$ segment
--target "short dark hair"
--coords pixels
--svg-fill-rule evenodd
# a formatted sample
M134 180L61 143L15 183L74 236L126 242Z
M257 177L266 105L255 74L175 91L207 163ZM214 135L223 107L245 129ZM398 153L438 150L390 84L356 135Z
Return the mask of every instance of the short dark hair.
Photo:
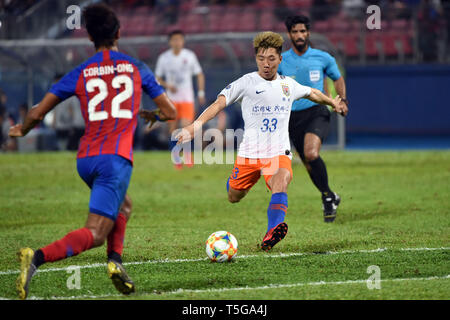
M169 41L172 37L172 36L177 35L182 35L184 37L185 35L183 31L179 29L178 29L171 31L168 35L168 37Z
M117 33L120 27L120 22L116 15L112 9L106 5L101 3L102 4L95 4L87 6L83 11L83 17L88 34L90 35L93 41L96 48L103 46L109 47L114 45L114 43L117 38Z
M310 20L307 16L301 15L298 15L294 16L288 16L285 20L285 25L287 29L288 32L290 32L293 27L297 24L304 24L307 30L311 29L310 28Z

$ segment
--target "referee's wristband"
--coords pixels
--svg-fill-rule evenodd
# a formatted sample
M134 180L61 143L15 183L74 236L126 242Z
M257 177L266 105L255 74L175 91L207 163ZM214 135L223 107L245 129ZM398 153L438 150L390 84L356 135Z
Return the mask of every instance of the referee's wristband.
M205 97L205 91L203 90L199 90L197 94L199 98L201 98Z

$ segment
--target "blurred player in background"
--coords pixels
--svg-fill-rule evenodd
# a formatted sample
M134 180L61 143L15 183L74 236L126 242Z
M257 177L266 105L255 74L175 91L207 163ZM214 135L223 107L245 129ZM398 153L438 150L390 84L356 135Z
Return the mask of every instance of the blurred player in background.
M77 167L79 175L91 189L88 218L84 227L71 232L61 239L35 251L29 248L24 248L19 251L20 271L16 286L20 299L26 299L30 282L38 267L45 263L64 259L101 245L107 240L108 274L118 291L127 294L135 291L135 286L124 270L121 258L126 225L131 213L132 205L130 197L126 193L132 172L133 150L133 138L138 116L142 90L149 94L159 108L159 113L140 112L148 121L154 117L160 120L174 119L176 115L175 108L147 66L143 63L118 51L117 44L119 37L120 22L114 12L107 5L99 4L86 7L82 14L90 38L96 49L96 54L63 77L58 83L54 84L40 103L28 112L23 124L18 124L10 129L9 135L13 137L23 137L44 118L46 114L62 101L76 94L80 101L81 109L86 125L86 129L80 143L77 158Z
M261 248L266 251L270 249L286 236L288 226L284 221L288 206L287 189L293 175L291 165L291 157L288 127L292 104L295 100L306 98L316 103L327 104L341 111L339 96L332 100L317 89L304 86L288 77L281 76L276 72L280 63L283 40L282 36L273 32L264 32L257 35L254 39L254 46L258 71L246 74L229 85L219 93L217 100L208 107L198 118L195 122L182 130L177 136L180 143L190 141L206 122L213 118L227 106L236 102L241 104L244 126L244 136L239 148L238 155L232 172L227 182L228 200L233 203L238 202L242 199L263 175L267 186L273 193L267 211L268 221L267 231L261 244Z
M68 111L73 100L74 99L79 100L75 97L71 97L59 103L58 108L53 109L49 114L53 114L53 120L51 124L56 133L58 148L58 150L62 151L67 150L68 142L68 138L70 130L72 119L71 115ZM54 83L57 83L62 77L62 75L57 75L54 79Z
M205 98L205 78L202 69L194 52L188 49L184 48L185 40L184 33L180 30L174 30L168 35L170 49L164 52L158 57L155 70L155 74L159 82L167 91L168 96L174 104L177 110L177 117L175 121L168 121L169 137L175 129L191 124L195 117L195 100L192 77L196 75L198 92L197 93L199 105L204 105L206 101ZM178 152L172 152L175 168L182 169L182 161L178 155ZM191 154L188 153L184 155L184 163L191 167L193 163ZM176 141L170 140L170 149L176 148Z
M6 105L8 98L5 92L0 88L0 151L17 151L17 143L16 139L8 136L9 128L14 125L14 121L10 114L8 113Z
M337 212L337 208L341 200L339 196L329 188L326 166L319 154L323 141L328 134L330 123L330 112L328 108L313 101L304 100L294 101L289 127L289 135L314 184L322 195L324 222L334 222ZM348 111L346 96L346 87L335 60L332 56L321 50L311 48L309 44L310 28L309 18L302 16L295 16L286 18L285 23L293 47L282 54L283 58L279 68L279 73L292 78L303 85L309 86L324 92L324 78L328 75L333 81L337 93L341 98L342 115L346 115Z
M51 125L56 133L58 148L58 150L78 150L79 142L84 133L85 123L81 111L79 99L75 96L73 96L63 101L48 114L52 117ZM54 79L54 83L57 83L62 77L62 75L57 74Z

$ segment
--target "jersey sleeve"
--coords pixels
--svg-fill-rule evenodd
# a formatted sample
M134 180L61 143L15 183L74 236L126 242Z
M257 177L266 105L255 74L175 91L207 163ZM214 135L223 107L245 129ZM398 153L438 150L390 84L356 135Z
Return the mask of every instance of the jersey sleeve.
M56 83L52 85L49 91L58 97L59 99L64 100L74 95L76 90L78 80L81 72L81 68L77 67L77 68L73 70L67 74Z
M292 81L293 85L293 98L294 100L298 100L304 97L306 97L310 95L311 91L311 87L307 86L304 86L298 83L298 82L294 80Z
M325 66L324 70L328 77L329 77L334 81L340 78L341 76L340 72L337 65L335 58L329 54L326 54L325 57Z
M139 70L141 75L142 85L143 90L153 99L165 92L164 88L159 84L151 70L150 70L148 66L143 63L141 63Z
M244 95L245 88L244 84L244 77L241 77L230 84L221 91L218 96L223 95L226 99L226 104L227 106L236 102L237 102L241 101Z
M193 51L192 54L192 64L191 68L192 74L197 75L201 73L202 73L202 69L198 60L197 57Z

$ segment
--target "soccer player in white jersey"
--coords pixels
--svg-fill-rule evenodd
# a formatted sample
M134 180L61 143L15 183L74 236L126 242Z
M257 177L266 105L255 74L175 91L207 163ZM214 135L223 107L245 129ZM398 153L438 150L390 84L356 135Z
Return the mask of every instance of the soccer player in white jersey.
M267 232L261 244L261 248L266 251L270 250L273 246L285 237L289 226L284 222L288 204L287 189L293 175L291 165L291 156L288 128L292 103L296 100L304 98L323 104L329 105L339 112L341 107L339 95L331 99L315 88L305 87L288 77L280 76L277 71L282 58L281 54L283 39L279 34L270 31L259 33L253 40L258 71L246 74L230 84L218 94L217 100L206 109L194 123L184 128L177 136L178 142L183 143L190 141L206 122L213 118L225 107L236 102L240 102L244 121L244 137L239 147L238 154L233 170L227 182L228 200L233 203L238 202L245 196L262 174L272 194L267 212L268 220Z
M164 52L158 57L156 65L155 74L157 79L162 86L166 88L169 99L173 102L177 110L177 119L168 122L170 136L175 129L186 126L192 123L195 117L194 92L192 78L196 75L198 92L197 93L199 105L205 105L205 78L202 69L194 52L188 49L184 48L185 41L183 32L180 30L174 30L169 35L169 44L170 48ZM182 169L182 162L177 152L173 152L174 158L175 168ZM185 164L192 167L192 159L190 154L184 154ZM171 151L175 147L176 141L169 141Z

